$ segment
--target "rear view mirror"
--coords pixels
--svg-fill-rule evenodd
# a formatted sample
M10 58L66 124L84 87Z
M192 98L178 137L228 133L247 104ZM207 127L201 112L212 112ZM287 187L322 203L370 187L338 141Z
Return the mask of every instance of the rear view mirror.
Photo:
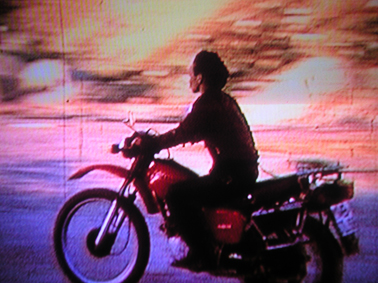
M122 122L131 129L134 130L134 126L136 121L135 118L134 114L133 112L129 112L127 116Z

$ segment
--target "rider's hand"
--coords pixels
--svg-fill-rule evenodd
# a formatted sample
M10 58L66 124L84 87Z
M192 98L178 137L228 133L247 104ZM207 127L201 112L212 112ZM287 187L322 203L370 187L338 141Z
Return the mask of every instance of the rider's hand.
M122 150L119 148L119 144L113 144L110 149L110 153L115 154L120 152Z
M122 151L123 155L127 158L134 157L141 154L154 154L160 151L157 138L154 136L147 135L143 135L135 133L130 137L126 138L122 143L118 145L119 144L112 145L111 149L111 153L118 153Z
M145 136L137 142L142 152L147 153L152 153L154 154L159 152L160 150L156 137L152 136Z

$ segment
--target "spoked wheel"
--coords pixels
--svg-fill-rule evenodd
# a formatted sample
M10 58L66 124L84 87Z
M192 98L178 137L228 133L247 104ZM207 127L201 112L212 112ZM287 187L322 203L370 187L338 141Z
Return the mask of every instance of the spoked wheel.
M101 243L95 243L105 218L113 202L117 197L117 193L106 189L94 189L81 192L69 199L61 210L57 218L54 231L54 245L57 258L60 265L67 276L74 282L100 282L104 283L137 282L143 274L148 262L150 246L148 230L143 216L133 203L125 199L119 199L119 206L111 223L118 228L106 233Z
M243 282L250 283L254 282L295 283L342 283L343 257L340 247L330 231L314 218L308 217L304 229L304 235L308 238L308 242L288 248L269 252L268 262L268 266L262 264L260 268L252 274L246 276Z

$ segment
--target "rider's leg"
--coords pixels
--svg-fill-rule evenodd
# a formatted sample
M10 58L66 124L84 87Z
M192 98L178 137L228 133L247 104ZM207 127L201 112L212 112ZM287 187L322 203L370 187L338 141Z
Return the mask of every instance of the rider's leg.
M178 183L170 187L166 200L170 211L170 218L176 226L179 233L183 240L187 243L191 250L191 256L203 258L210 257L215 253L212 245L212 237L210 233L206 228L206 224L203 215L202 209L203 203L207 202L209 198L216 198L216 194L215 190L214 181L210 176L205 176L197 179Z
M209 258L214 257L213 236L207 228L208 224L205 220L204 215L202 210L203 206L214 206L226 204L233 198L240 195L243 191L243 187L249 187L255 182L257 175L254 171L247 170L244 168L237 168L237 178L228 177L228 174L218 174L216 171L209 175L191 180L184 181L171 186L166 197L166 201L171 214L170 218L176 226L179 233L182 238L188 245L191 249L191 253L203 258Z

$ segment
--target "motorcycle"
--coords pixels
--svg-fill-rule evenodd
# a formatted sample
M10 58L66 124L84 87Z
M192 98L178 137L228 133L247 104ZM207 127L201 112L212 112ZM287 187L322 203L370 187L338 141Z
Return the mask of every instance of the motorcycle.
M343 258L358 253L358 240L353 222L353 217L347 202L354 197L354 184L342 178L343 168L338 165L322 164L310 167L308 163L299 163L296 173L257 182L254 186L245 189L243 196L233 199L226 205L215 207L203 207L203 215L213 236L214 252L217 256L216 267L204 271L212 274L239 278L245 282L342 282ZM167 238L177 238L174 229L169 224L169 209L164 201L170 184L198 177L196 173L169 158L155 158L154 152L143 149L141 145L155 135L150 131L135 133L112 147L112 153L120 153L132 161L130 169L119 166L100 164L89 166L79 170L71 176L70 180L78 179L95 170L103 170L123 179L123 183L117 191L101 188L88 189L80 192L68 199L59 212L54 227L54 246L57 259L66 276L74 282L138 282L143 275L149 260L150 250L150 236L145 217L136 204L143 203L149 215L161 213L164 222L161 227Z

